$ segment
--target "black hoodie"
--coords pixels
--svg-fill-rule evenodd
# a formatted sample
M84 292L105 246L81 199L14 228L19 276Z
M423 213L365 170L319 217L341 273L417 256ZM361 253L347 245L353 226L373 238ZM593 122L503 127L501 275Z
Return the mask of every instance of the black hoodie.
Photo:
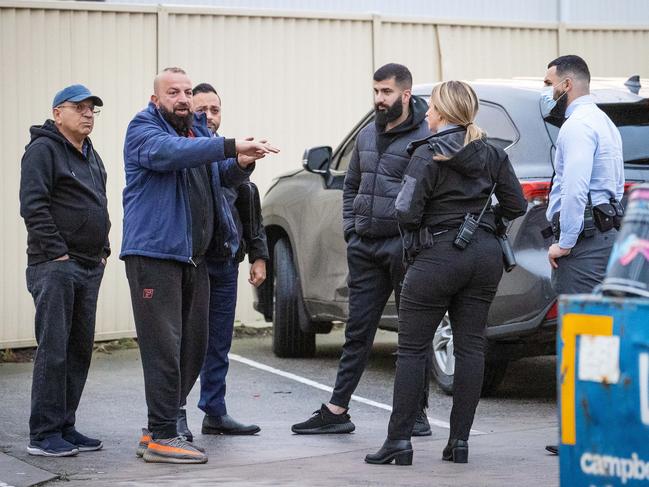
M435 230L456 229L460 227L466 214L470 213L477 217L488 200L492 187L496 183L495 194L499 203L494 209L498 214L511 220L524 214L527 206L521 187L506 153L501 149L491 145L483 139L475 140L464 146L466 130L459 128L445 131L413 144L414 152L405 173L402 187L396 202L397 215L400 225L409 230L414 230L424 225ZM495 230L494 210L488 209L482 220L483 224ZM436 155L443 155L449 159L432 159Z
M20 213L25 221L28 233L28 264L32 265L58 258L66 254L86 266L94 266L111 253L108 238L110 223L107 207L106 186L106 172L100 157L92 146L90 139L86 139L87 157L78 151L59 131L52 120L48 120L41 126L30 127L31 138L21 162L20 202Z
M413 96L410 102L408 118L400 125L388 131L374 123L370 123L359 132L344 182L343 199L343 228L346 241L354 230L359 235L376 238L387 238L399 235L395 209L395 200L401 186L401 181L410 157L406 150L410 142L426 137L431 134L425 118L428 107L424 100Z

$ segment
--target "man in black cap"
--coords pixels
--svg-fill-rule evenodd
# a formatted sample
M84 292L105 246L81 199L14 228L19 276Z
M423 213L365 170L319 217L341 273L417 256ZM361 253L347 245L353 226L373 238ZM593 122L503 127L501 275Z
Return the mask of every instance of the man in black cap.
M107 207L105 167L88 137L93 129L95 118L104 102L82 85L72 85L55 94L52 106L53 120L49 119L41 126L31 126L31 138L21 162L20 211L28 232L28 267L26 273L27 285L36 305L35 332L38 346L34 360L31 406L29 454L43 456L72 456L82 451L100 450L102 442L79 433L75 428L75 415L86 380L92 353L98 292L110 249L108 239L110 223Z

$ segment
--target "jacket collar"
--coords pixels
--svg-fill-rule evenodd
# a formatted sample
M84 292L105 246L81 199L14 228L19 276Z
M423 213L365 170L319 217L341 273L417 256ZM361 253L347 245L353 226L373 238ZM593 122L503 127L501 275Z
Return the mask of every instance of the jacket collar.
M570 117L577 107L583 105L590 104L594 104L594 99L592 95L584 95L577 98L566 108L565 117L566 118Z

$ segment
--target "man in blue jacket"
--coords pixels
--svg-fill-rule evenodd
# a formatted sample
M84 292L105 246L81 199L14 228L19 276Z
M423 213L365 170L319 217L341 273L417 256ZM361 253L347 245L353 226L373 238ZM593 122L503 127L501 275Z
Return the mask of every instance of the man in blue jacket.
M136 115L128 126L124 150L126 185L123 195L124 216L121 257L125 262L144 374L146 399L148 410L148 429L144 430L137 452L148 462L171 463L206 463L206 453L178 434L177 421L179 410L199 374L205 354L208 328L209 281L205 254L214 234L221 235L220 243L233 255L237 252L238 240L231 213L221 192L221 185L238 185L250 174L255 160L278 150L266 143L211 137L203 115L195 117L192 106L192 82L181 68L166 68L154 80L154 92L148 107ZM237 154L247 157L237 162Z

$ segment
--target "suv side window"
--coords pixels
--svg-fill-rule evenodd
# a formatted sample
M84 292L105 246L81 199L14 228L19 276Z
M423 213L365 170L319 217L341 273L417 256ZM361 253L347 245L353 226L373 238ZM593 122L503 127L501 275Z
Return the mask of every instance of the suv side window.
M476 118L476 124L486 132L488 142L497 147L507 150L519 140L520 135L511 118L503 107L493 103L480 100L480 106Z
M361 129L370 123L372 123L374 119L373 113L367 116L353 129L352 134L343 144L342 148L336 153L332 166L333 172L337 174L342 174L346 173L350 162L357 137Z
M358 133L356 133L347 141L345 146L341 150L336 162L335 167L336 171L342 173L347 171L351 158L355 144Z

